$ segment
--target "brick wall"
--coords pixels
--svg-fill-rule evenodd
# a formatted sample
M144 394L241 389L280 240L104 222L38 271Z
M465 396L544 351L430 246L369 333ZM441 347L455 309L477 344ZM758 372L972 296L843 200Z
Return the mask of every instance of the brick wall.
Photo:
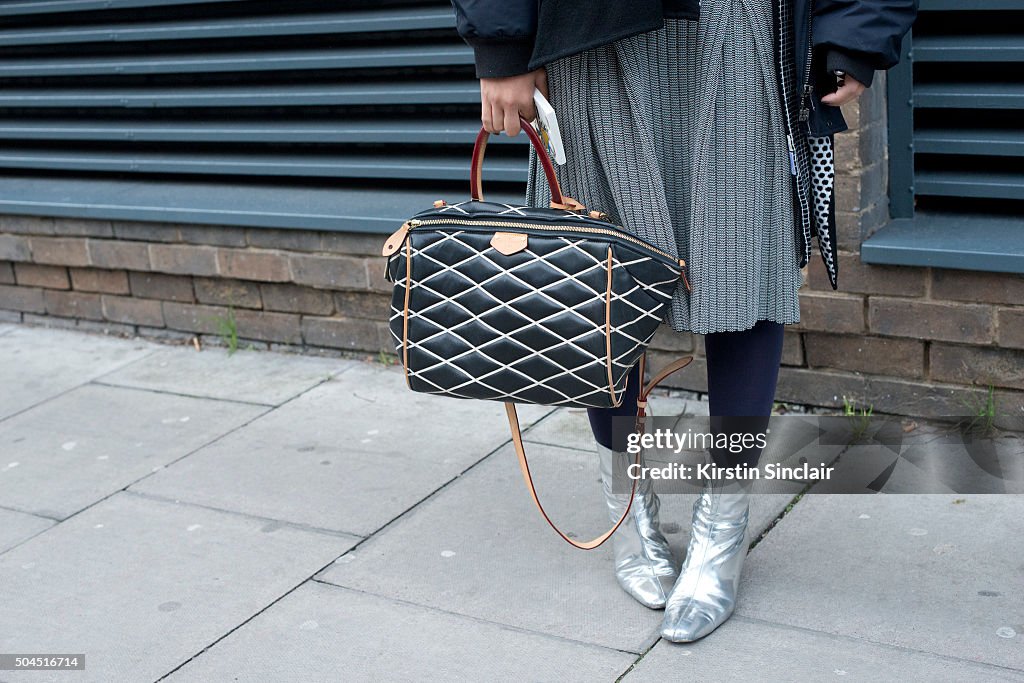
M218 341L220 324L232 310L242 344L316 352L393 352L386 322L390 291L379 250L386 236L11 216L0 216L0 320L63 325L143 336ZM991 384L1000 426L1024 427L1024 276L913 267L870 266L859 262L860 240L885 223L887 209L883 80L856 105L845 110L853 131L837 136L838 178L839 291L831 290L817 251L813 252L801 296L801 324L787 327L777 400L828 407L842 407L844 396L879 413L911 415L963 415L985 399ZM701 335L676 334L664 327L652 344L651 365L657 367L678 355L696 353L696 361L665 383L669 386L706 392L706 373Z

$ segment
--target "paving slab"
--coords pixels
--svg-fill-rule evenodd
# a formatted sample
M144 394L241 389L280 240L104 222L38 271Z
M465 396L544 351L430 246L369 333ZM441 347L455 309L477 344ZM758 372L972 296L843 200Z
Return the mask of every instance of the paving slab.
M536 634L316 582L307 582L166 679L172 683L222 681L370 681L522 681L613 680L635 660L633 655Z
M965 659L1024 671L1024 530L1024 499L1017 495L824 495L806 495L753 551L745 568L736 613L761 620L943 655L953 653Z
M0 419L4 418L151 354L160 347L144 340L132 340L54 329L19 326L0 337L0 388Z
M107 384L155 390L193 396L279 405L330 378L361 363L350 359L309 357L296 354L272 353L241 349L230 355L227 349L210 347L197 352L193 347L164 348L144 361L105 376L102 381Z
M593 551L576 550L554 534L531 503L511 447L506 447L320 574L324 581L533 631L630 652L640 652L655 641L662 614L639 605L622 590L614 578L611 542ZM531 466L542 502L563 530L579 538L598 535L608 524L595 456L589 453L530 443ZM668 536L678 559L682 558L689 535L691 507L696 495L678 494L663 496L662 521L671 524ZM758 511L774 496L754 496ZM751 510L761 520L767 513Z
M136 484L132 490L324 528L363 535L374 532L511 438L502 403L434 396L410 391L399 368L367 363L359 364L232 434ZM525 405L519 412L524 427L533 423L551 409Z
M0 508L0 554L7 550L49 528L55 523L51 520L21 512Z
M267 407L144 391L136 389L93 384L81 386L0 423L0 505L56 519L65 518L196 449L265 412Z
M966 681L991 682L1018 682L1023 679L1018 672L949 657L871 643L860 640L748 620L735 615L706 638L691 644L680 644L661 641L622 679L627 683L640 683L645 681L696 680L725 681L807 681L811 683L842 680L873 681L921 681L959 683Z
M17 328L14 324L4 323L0 323L0 335L7 334Z
M153 681L161 677L301 583L304 579L350 547L357 539L303 530L273 522L198 507L148 499L122 491L0 556L0 581L5 595L0 604L0 653L85 653L85 670L73 672L74 681ZM38 672L2 672L6 681L40 681Z

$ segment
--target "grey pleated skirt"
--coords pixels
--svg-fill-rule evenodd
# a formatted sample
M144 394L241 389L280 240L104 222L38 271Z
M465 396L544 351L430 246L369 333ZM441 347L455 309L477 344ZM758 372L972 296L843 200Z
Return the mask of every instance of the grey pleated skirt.
M567 164L554 166L562 191L592 209L602 210L628 231L687 261L692 292L679 283L667 321L673 330L705 333L748 329L761 319L793 324L800 321L798 290L804 281L796 252L790 162L778 87L771 0L702 0L700 21L666 19L666 28L626 38L547 64L549 99L556 112L567 154ZM526 203L532 206L548 206L550 190L532 149Z

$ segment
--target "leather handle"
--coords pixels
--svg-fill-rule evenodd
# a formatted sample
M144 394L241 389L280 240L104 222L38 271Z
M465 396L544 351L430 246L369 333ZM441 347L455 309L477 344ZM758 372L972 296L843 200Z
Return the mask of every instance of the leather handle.
M523 130L536 151L551 190L551 203L553 207L577 208L567 204L555 175L555 171L543 142L531 123L520 114L519 119ZM471 163L471 196L473 200L483 201L482 180L482 164L490 134L482 125L475 142ZM576 205L580 206L573 200Z
M559 536L578 549L589 550L597 548L610 538L629 515L636 493L637 479L633 479L629 501L621 517L611 528L602 534L588 541L577 541L564 534L547 514L538 496L529 467L514 402L504 402L511 431L512 438L523 477L534 503L546 521ZM669 375L687 365L693 360L693 355L676 360L665 367L642 388L637 401L637 416L634 426L636 431L642 430L646 414L647 399L651 390ZM640 358L640 377L642 382L645 368L646 352ZM634 463L640 465L642 450L637 452Z

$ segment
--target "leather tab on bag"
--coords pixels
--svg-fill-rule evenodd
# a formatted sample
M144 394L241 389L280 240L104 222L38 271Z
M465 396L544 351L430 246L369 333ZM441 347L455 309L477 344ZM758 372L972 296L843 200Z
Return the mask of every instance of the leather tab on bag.
M402 226L387 239L384 244L382 250L382 256L389 256L397 251L404 241L408 232L410 226L409 222L404 222Z
M528 242L528 235L524 233L502 232L495 232L489 244L499 252L507 256L526 249Z

